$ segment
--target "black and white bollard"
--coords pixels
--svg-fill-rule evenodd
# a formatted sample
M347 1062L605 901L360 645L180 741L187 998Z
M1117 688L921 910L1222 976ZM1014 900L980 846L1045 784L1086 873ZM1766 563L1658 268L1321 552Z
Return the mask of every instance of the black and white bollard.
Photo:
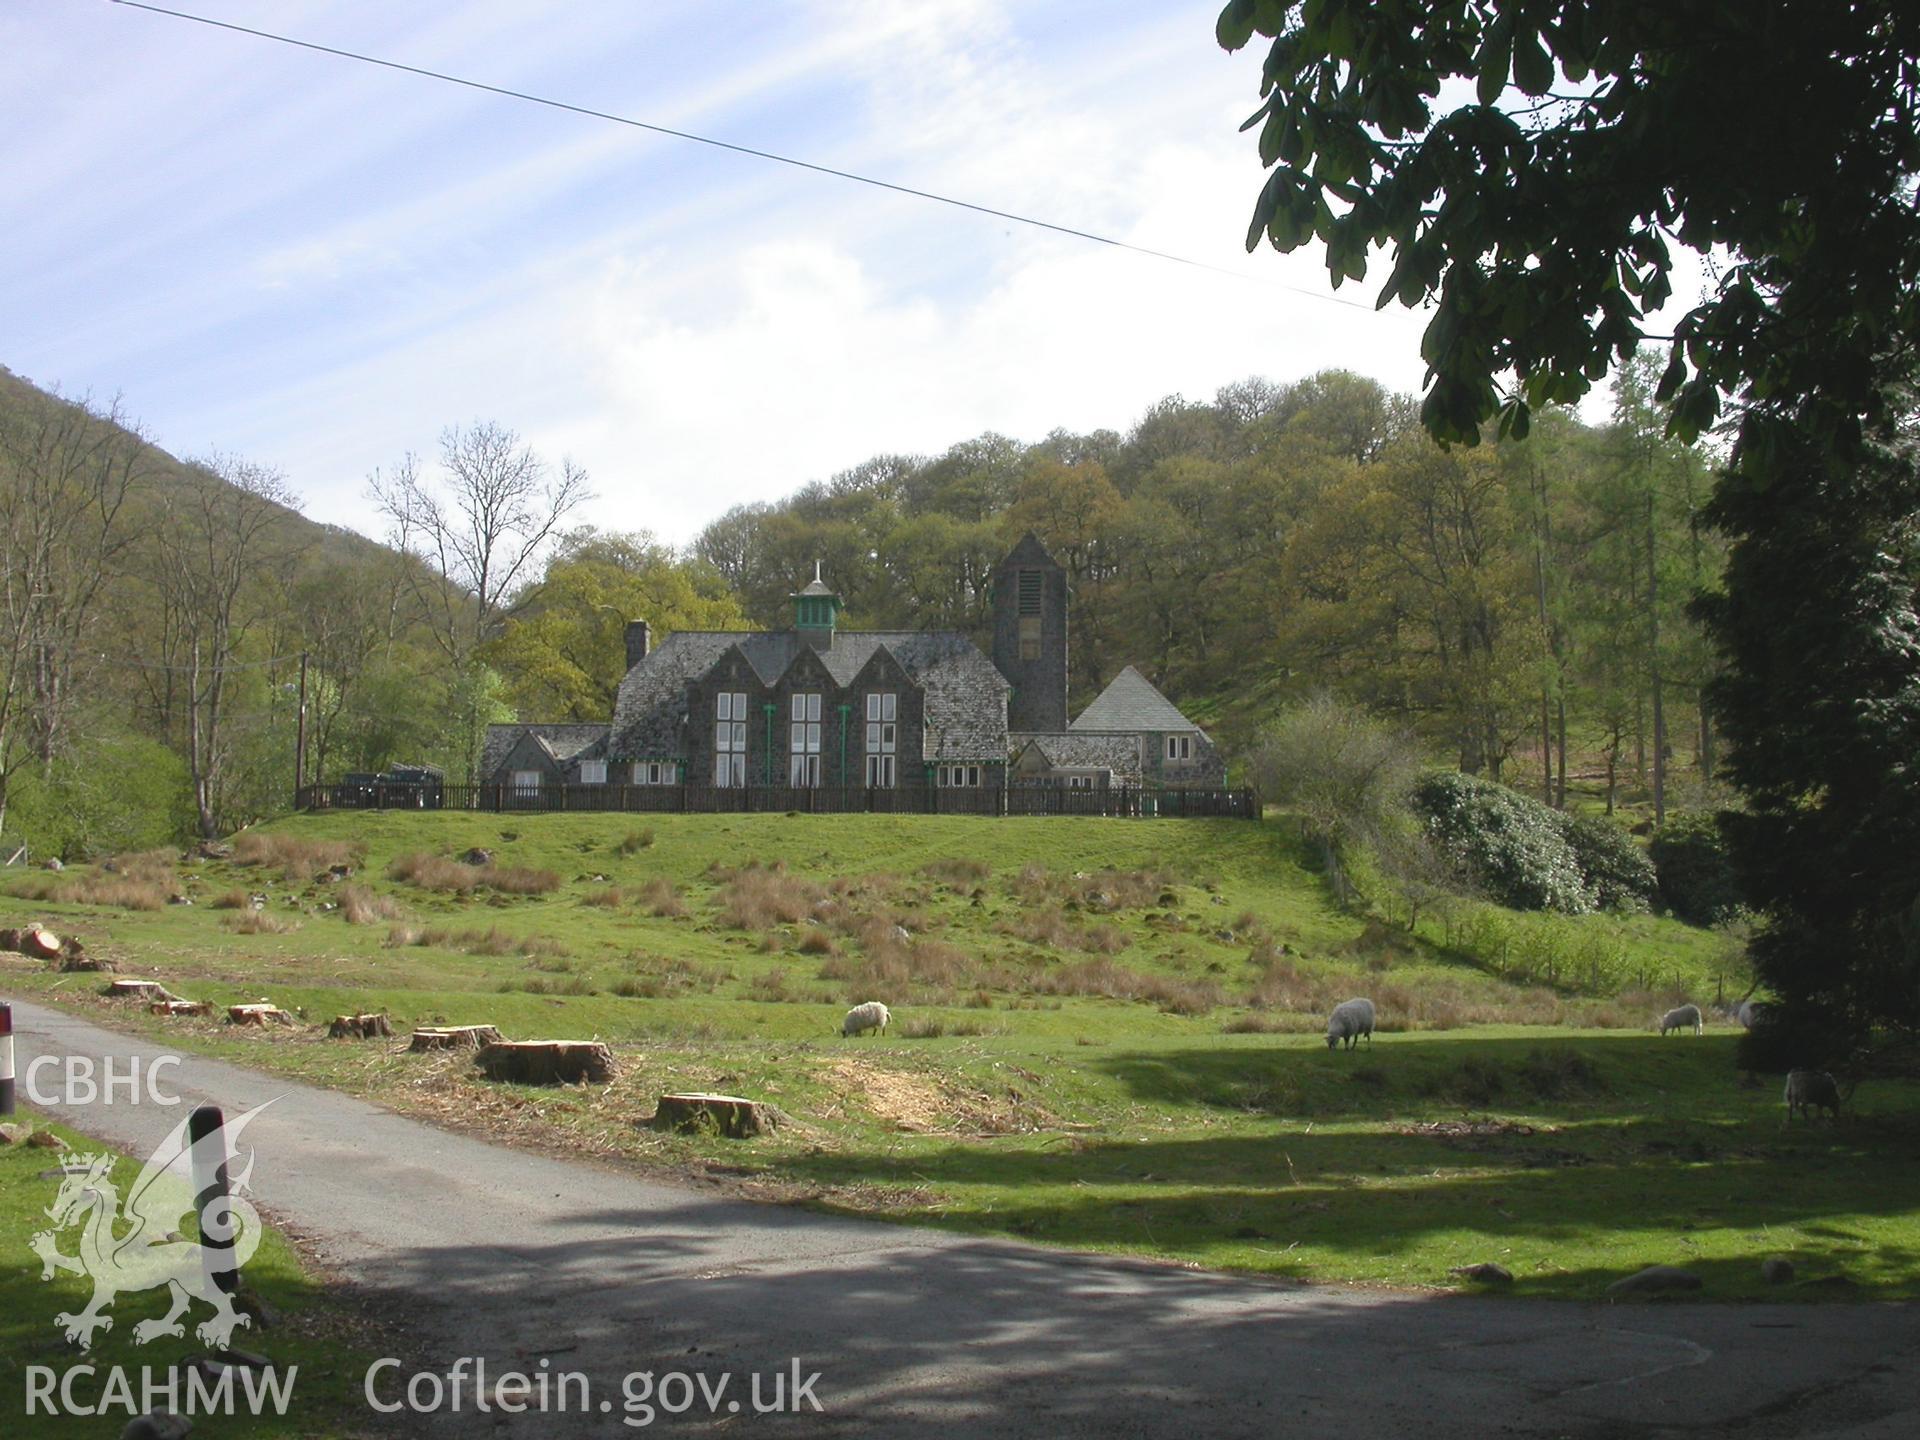
M241 1279L233 1255L236 1233L230 1197L227 1142L222 1111L216 1106L199 1106L190 1114L189 1123L191 1165L203 1265L211 1286L229 1295L238 1291Z
M11 1005L0 1001L0 1116L9 1116L15 1113L15 1053Z

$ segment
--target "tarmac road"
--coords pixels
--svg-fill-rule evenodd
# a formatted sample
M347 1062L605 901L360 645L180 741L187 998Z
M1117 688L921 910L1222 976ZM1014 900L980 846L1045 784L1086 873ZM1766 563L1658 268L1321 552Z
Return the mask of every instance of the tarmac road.
M1814 1436L1867 1440L1920 1434L1920 1311L1909 1305L1601 1305L1393 1295L1285 1285L832 1217L651 1182L452 1135L352 1098L189 1055L165 1082L186 1104L219 1103L229 1116L274 1099L245 1135L257 1155L252 1191L263 1211L298 1232L336 1271L406 1314L414 1355L376 1380L376 1394L392 1404L417 1368L445 1376L460 1357L483 1357L490 1372L582 1371L593 1383L589 1413L477 1414L469 1382L460 1414L395 1416L394 1433L534 1436L635 1435L621 1382L630 1371L732 1377L715 1419L700 1402L680 1418L654 1411L654 1428L851 1435L1167 1437L1299 1436ZM38 1005L14 1003L20 1072L39 1054L151 1060L166 1051ZM57 1108L59 1119L144 1156L178 1122L182 1109L124 1102ZM796 1359L823 1411L780 1420L751 1413L750 1376L791 1375Z

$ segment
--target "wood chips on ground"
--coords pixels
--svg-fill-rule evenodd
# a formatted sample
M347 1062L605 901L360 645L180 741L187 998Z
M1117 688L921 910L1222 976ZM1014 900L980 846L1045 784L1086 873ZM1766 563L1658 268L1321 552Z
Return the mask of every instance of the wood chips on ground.
M928 1076L892 1068L844 1054L827 1059L820 1064L824 1080L840 1099L854 1101L879 1119L907 1132L985 1135L1029 1133L1049 1128L1054 1117L1011 1086L999 1093L944 1084Z

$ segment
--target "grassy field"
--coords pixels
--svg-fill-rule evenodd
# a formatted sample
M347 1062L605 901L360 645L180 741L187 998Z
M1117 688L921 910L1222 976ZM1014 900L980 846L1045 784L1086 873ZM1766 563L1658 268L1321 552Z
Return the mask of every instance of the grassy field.
M45 1211L57 1192L62 1151L23 1143L0 1151L0 1292L0 1369L9 1417L5 1433L23 1440L69 1436L91 1424L97 1434L115 1433L133 1414L107 1398L105 1373L120 1366L130 1375L133 1400L140 1400L142 1370L163 1371L206 1349L191 1329L211 1312L198 1301L187 1314L185 1337L136 1344L132 1332L139 1321L160 1316L168 1309L163 1290L118 1296L110 1311L113 1327L97 1336L93 1350L82 1353L57 1331L55 1315L83 1310L92 1292L91 1281L62 1270L45 1282L28 1246L31 1236L50 1228ZM195 1436L335 1436L362 1433L366 1416L359 1383L373 1351L361 1320L307 1270L278 1233L268 1229L245 1271L247 1286L267 1305L273 1324L235 1331L235 1345L268 1357L281 1377L296 1369L283 1414L194 1415ZM95 1421L25 1411L26 1367L44 1366L61 1375L81 1363L96 1367L95 1375L75 1381L74 1399L104 1407ZM97 1154L106 1148L70 1130L25 1115L18 1117L83 1154ZM109 1175L123 1193L140 1168L142 1157L122 1157ZM75 1252L77 1230L64 1230L57 1238L62 1251Z
M1914 1296L1920 1228L1913 1205L1920 1098L1890 1084L1864 1090L1843 1127L1783 1130L1776 1084L1742 1087L1727 1030L1661 1040L1646 1028L1658 1006L1745 988L1727 938L1650 917L1549 919L1462 905L1410 936L1334 907L1286 824L855 816L483 816L370 814L296 818L241 839L232 858L125 857L113 868L21 877L0 900L0 924L42 917L133 973L216 1003L265 997L303 1012L308 1028L264 1033L132 1013L98 997L99 980L12 958L0 985L199 1048L348 1089L401 1109L534 1145L709 1178L750 1193L920 1223L1337 1282L1450 1288L1450 1267L1497 1259L1516 1274L1516 1293L1585 1297L1643 1263L1684 1263L1706 1275L1710 1297L1757 1297L1761 1257L1790 1254L1809 1278L1845 1275L1852 1285L1795 1287L1792 1296ZM412 1024L492 1022L511 1037L606 1039L622 1066L611 1086L541 1091L479 1082L468 1059L322 1038L331 1015L370 1007ZM741 1092L779 1104L793 1119L773 1137L746 1143L658 1135L635 1126L664 1090ZM1374 998L1384 1026L1372 1050L1330 1055L1320 1037L1327 1007L1355 993ZM885 1039L840 1040L836 1022L848 1004L875 997L895 1007ZM474 846L493 852L487 866L455 859Z

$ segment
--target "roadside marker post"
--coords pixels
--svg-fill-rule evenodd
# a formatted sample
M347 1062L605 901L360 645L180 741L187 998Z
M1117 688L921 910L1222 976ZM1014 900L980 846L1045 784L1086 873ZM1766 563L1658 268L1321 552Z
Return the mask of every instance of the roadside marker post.
M0 1000L0 1116L12 1116L15 1112L15 1047L13 1033L12 1009L9 1003Z
M230 1199L227 1142L222 1111L216 1106L199 1106L189 1115L191 1167L204 1270L212 1286L229 1295L238 1292L241 1278L232 1256L236 1235Z

